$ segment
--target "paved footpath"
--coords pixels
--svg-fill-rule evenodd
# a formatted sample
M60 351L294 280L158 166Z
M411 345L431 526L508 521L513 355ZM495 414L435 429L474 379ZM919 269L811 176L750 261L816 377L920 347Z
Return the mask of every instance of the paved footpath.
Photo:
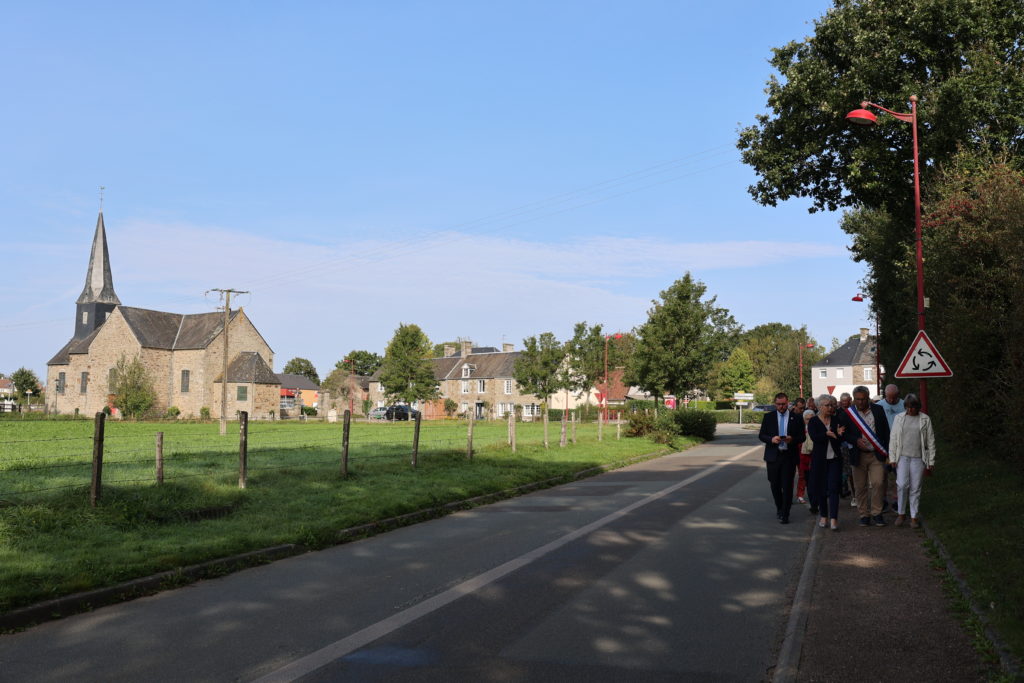
M896 515L886 514L887 527L858 527L857 511L842 499L840 508L841 532L817 528L817 564L797 678L805 682L876 681L895 682L975 681L984 680L981 661L965 632L951 612L942 588L943 571L933 567L924 546L924 532L892 525Z

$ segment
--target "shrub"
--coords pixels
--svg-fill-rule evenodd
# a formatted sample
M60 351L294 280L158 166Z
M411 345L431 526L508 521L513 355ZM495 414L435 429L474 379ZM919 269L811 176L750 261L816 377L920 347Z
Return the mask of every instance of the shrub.
M655 417L653 412L644 411L639 411L628 413L628 425L626 429L626 435L629 437L639 437L647 435L653 432L655 428Z
M704 410L713 410L715 407L715 402L713 401L694 400L689 402L688 409Z
M317 416L317 411L315 407L309 406L301 406L301 414L308 416Z
M209 407L203 406L200 410L200 419L209 420L211 416Z
M167 410L166 417L171 418L177 418L181 413L180 409L175 406L170 406Z
M707 440L713 440L717 426L716 416L710 411L686 409L674 411L670 414L677 433L684 436L695 436Z

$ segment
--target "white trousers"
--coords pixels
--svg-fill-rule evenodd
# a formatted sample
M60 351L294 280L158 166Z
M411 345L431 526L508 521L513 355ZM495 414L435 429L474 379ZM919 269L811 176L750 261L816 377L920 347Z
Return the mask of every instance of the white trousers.
M907 508L907 499L909 493L909 517L918 518L919 503L925 466L922 458L901 457L897 464L897 482L898 510L900 514L906 514Z

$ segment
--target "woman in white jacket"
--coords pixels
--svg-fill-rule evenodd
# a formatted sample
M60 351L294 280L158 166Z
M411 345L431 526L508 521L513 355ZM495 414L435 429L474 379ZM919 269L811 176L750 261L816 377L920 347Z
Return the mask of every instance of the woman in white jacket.
M935 439L929 416L920 412L920 401L915 394L908 394L904 400L905 412L896 416L892 424L889 448L889 462L895 466L897 473L898 508L900 512L895 522L897 526L902 525L906 518L908 492L911 528L919 528L918 512L923 475L933 470L935 459Z

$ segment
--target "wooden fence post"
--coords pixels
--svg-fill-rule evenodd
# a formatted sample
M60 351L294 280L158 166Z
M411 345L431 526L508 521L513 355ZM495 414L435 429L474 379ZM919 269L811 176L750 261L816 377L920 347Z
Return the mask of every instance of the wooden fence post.
M349 452L349 446L351 419L351 411L346 409L343 414L343 426L342 449L341 472L342 477L347 478L348 474Z
M162 484L164 480L164 459L163 454L164 432L156 432L156 480L158 484Z
M516 427L515 410L513 405L513 408L510 412L509 418L510 420L510 440L512 454L516 452Z
M600 409L598 412L598 440L599 442L603 441L603 413Z
M104 443L104 436L105 414L102 412L97 412L95 416L94 425L92 475L90 494L90 503L92 507L96 507L97 503L101 496L102 478L102 466Z
M560 425L560 437L559 446L564 448L567 444L567 421L568 413L567 409L563 411L562 419Z
M616 421L616 440L621 440L621 418Z
M577 443L576 431L577 421L577 413L574 411L572 414L571 435L571 439L573 444Z
M240 489L245 489L247 485L247 450L248 428L248 411L240 411L239 416L240 427L239 464L239 480L238 484Z
M469 406L469 414L467 434L467 459L472 460L473 454L473 431L475 415L475 406Z
M417 467L418 461L418 452L421 421L422 413L418 413L415 418L413 441L412 465L414 469Z

